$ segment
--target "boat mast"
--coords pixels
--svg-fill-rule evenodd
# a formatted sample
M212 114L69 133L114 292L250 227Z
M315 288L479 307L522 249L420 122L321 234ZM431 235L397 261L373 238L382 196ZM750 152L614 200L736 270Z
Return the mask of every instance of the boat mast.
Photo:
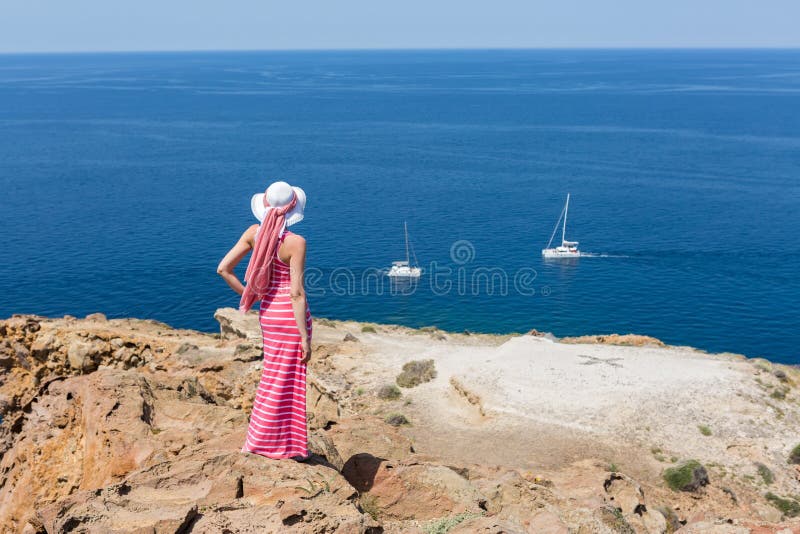
M564 246L565 238L565 231L567 219L568 208L570 196L570 194L568 193L565 207L564 212L564 218L562 230L562 246Z
M406 252L406 258L407 265L410 265L409 246L408 234L407 229L407 223L408 222L404 221L404 232L405 236Z

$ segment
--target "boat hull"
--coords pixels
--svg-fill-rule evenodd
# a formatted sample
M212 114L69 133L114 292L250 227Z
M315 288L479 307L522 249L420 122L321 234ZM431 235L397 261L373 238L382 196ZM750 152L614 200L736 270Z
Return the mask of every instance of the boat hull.
M580 257L580 253L577 249L573 249L561 250L557 248L553 248L549 249L542 249L542 256L545 258L555 259L570 258L575 258Z
M422 269L418 267L400 267L394 266L388 271L387 275L394 278L420 278L422 271Z

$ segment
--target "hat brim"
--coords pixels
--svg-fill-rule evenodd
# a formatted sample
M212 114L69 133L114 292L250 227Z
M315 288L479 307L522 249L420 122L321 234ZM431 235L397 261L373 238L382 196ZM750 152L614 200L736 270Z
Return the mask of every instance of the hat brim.
M301 188L293 186L297 200L295 207L286 215L286 225L290 226L303 220L304 216L304 211L306 200L306 196L304 192ZM262 222L267 212L268 208L264 206L264 193L257 193L251 197L251 211L258 221Z

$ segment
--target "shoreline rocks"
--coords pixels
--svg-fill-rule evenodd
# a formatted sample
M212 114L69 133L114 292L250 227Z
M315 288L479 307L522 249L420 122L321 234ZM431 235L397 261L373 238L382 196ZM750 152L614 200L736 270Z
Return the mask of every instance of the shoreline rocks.
M800 532L800 520L790 518L789 496L800 493L800 477L788 459L800 438L777 447L776 438L798 421L797 369L668 349L651 340L610 337L579 342L532 335L522 338L452 333L432 344L429 332L325 320L315 326L315 354L309 369L308 394L310 462L275 461L240 451L260 370L260 333L254 315L223 308L215 314L222 328L220 335L173 329L159 322L91 315L84 319L17 316L0 322L0 525L4 532L33 533L92 530L100 532L489 532ZM682 420L710 400L696 395L707 383L681 382L680 389L692 393L666 413L661 396L630 406L630 395L613 401L613 391L638 391L630 379L664 362L658 358L681 358L708 371L708 380L732 391L724 420L714 421L710 437L696 431L706 420ZM715 461L692 471L691 492L670 490L660 474L674 465L669 458L692 448L691 441L644 428L655 415L666 430L680 423ZM539 390L529 418L506 412L496 392L525 387L536 375L555 372L552 394ZM410 362L424 362L424 379L400 391L394 381ZM562 384L591 379L605 397L572 398ZM605 430L579 430L568 425L597 413ZM494 378L495 364L514 370L521 381ZM385 420L393 414L411 423L395 427ZM660 373L662 389L679 379ZM549 422L547 412L560 413L565 421ZM646 347L605 347L612 342ZM772 479L751 478L766 469ZM783 414L763 416L757 408ZM342 340L360 333L358 343Z

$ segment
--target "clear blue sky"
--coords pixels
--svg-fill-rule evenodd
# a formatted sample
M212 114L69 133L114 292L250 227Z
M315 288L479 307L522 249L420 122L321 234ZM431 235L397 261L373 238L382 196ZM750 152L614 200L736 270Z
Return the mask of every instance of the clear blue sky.
M800 47L800 0L392 0L51 0L0 0L0 52L142 50L395 48L592 47Z

